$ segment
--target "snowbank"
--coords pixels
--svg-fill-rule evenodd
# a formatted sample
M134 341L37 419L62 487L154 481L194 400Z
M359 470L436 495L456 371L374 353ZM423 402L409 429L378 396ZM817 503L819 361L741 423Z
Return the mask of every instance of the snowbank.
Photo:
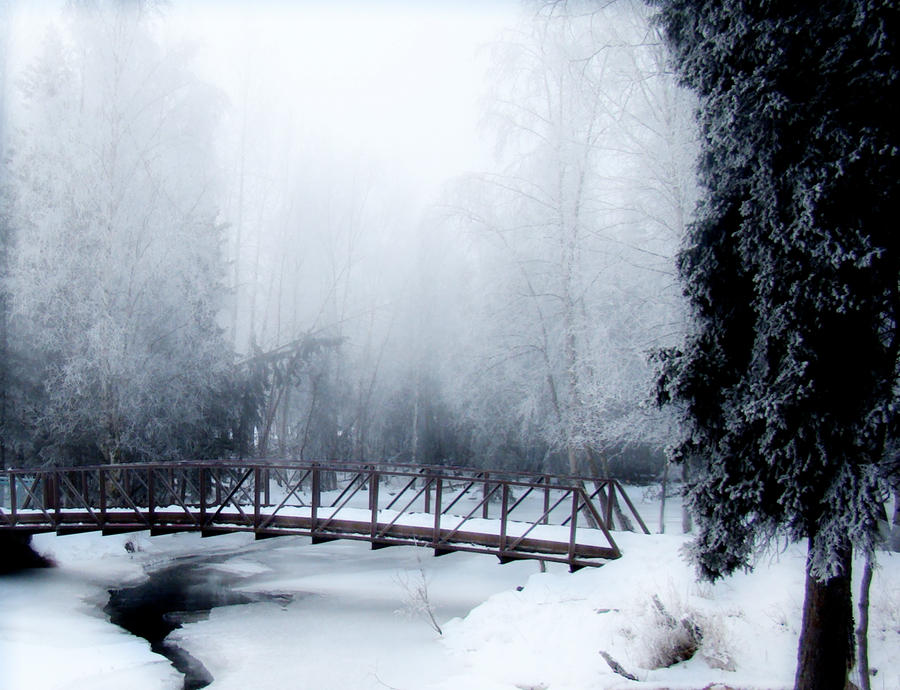
M572 575L561 573L532 575L524 589L496 595L464 617L447 624L445 641L461 670L435 687L444 690L463 687L474 690L625 688L706 688L718 684L732 688L769 690L792 688L803 596L805 552L799 545L760 559L752 574L738 574L714 585L694 583L694 572L680 554L687 539L679 536L616 534L626 556L597 570L584 570ZM872 688L900 688L900 556L882 553L872 588L870 635L870 664L877 671ZM666 668L652 669L654 656L665 651L674 634L653 602L654 595L678 624L684 617L701 628L703 641L693 658ZM600 654L601 649L639 680L633 682L614 672Z

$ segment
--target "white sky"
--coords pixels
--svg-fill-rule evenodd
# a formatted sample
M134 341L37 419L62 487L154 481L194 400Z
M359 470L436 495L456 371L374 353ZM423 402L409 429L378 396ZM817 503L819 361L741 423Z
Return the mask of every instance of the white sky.
M236 109L241 100L243 73L250 70L249 96L275 127L291 129L290 139L312 137L319 147L378 161L393 174L415 179L428 188L460 172L484 167L487 158L478 130L490 43L515 22L519 8L517 0L448 0L408 1L292 0L169 0L165 22L175 40L187 39L197 44L195 69L226 92ZM8 75L14 77L38 46L50 18L58 15L63 0L12 0L16 11Z
M313 137L321 147L378 159L399 175L416 177L427 186L469 169L482 167L484 157L478 130L480 99L485 93L484 73L490 56L486 46L516 20L518 2L500 2L236 2L226 3L199 0L173 4L172 19L183 25L184 35L195 37L199 44L198 66L210 79L222 85L235 102L241 99L243 75L248 69L253 76L248 91L279 128L290 122L293 137Z

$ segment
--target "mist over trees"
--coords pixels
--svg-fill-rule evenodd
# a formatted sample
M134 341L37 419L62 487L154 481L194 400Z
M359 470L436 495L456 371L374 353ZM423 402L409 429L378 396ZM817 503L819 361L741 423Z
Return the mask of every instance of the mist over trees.
M483 100L487 135L497 153L490 168L450 183L430 210L404 203L379 161L340 161L343 152L306 145L271 112L264 119L277 124L264 140L280 152L272 169L257 149L241 147L232 169L242 171L235 199L240 206L242 254L234 285L239 301L236 348L265 350L308 338L327 338L332 345L315 357L332 359L326 373L308 361L301 364L317 374L298 374L291 386L268 393L269 440L284 454L309 453L312 447L347 458L388 457L423 462L478 463L598 473L608 454L638 444L662 447L668 425L644 405L653 380L646 352L678 336L681 322L671 257L693 204L693 155L692 101L665 70L663 48L641 4L622 3L601 11L588 4L530 6L518 25L491 49L491 83Z
M72 8L63 32L49 31L38 55L18 80L23 113L10 137L6 196L14 241L8 266L10 347L16 350L32 393L17 402L15 422L22 433L20 452L53 461L105 460L176 457L206 450L231 358L216 321L222 299L221 228L216 217L216 181L212 176L212 130L221 98L182 67L183 55L164 51L151 35L154 8L139 4L107 3Z
M10 340L2 440L20 462L107 462L233 454L308 459L371 459L605 473L616 456L653 458L646 472L658 472L671 421L647 404L653 376L647 352L675 342L684 329L672 258L694 204L692 99L666 71L663 44L642 3L535 3L507 15L472 64L489 73L481 94L483 137L489 150L463 174L430 172L427 185L403 162L413 154L364 151L336 136L318 117L309 74L337 68L299 63L281 43L252 33L222 61L226 80L196 66L208 47L183 28L177 9L154 3L71 2L41 35L26 63L3 86L8 113L3 191L9 239L5 282ZM368 51L390 51L375 34L358 35ZM440 78L440 74L408 73L411 86ZM384 138L397 136L381 123Z
M663 443L669 425L643 405L651 379L646 352L680 334L680 314L671 259L693 205L693 148L690 98L676 87L666 69L662 46L642 6L626 3L607 5L569 3L545 5L513 36L497 48L497 70L489 114L501 151L496 170L468 179L460 191L460 219L482 263L478 284L486 342L480 363L497 385L477 390L467 407L477 419L496 418L495 408L506 408L507 435L532 434L527 444L544 446L543 464L552 455L562 456L567 471L597 473L608 455L632 444ZM502 400L485 400L484 393L504 395Z

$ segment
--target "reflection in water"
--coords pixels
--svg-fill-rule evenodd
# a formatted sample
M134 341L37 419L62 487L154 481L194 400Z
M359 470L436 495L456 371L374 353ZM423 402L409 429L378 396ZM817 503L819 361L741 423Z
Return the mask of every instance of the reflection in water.
M216 607L267 601L286 603L291 599L290 595L245 593L232 591L232 584L243 578L214 568L215 557L191 557L168 567L149 573L148 580L139 585L110 591L109 601L104 609L111 621L132 633L149 641L153 651L168 658L176 669L185 675L184 690L195 690L206 687L213 681L213 677L201 662L173 643L166 640L167 635L183 623L202 619L208 616L209 610Z

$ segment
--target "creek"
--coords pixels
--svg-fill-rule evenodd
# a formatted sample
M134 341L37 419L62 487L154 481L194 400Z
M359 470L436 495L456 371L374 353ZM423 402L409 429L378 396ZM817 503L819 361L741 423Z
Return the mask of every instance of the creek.
M203 663L173 642L166 639L171 632L186 623L205 619L212 608L253 603L264 601L275 601L285 604L292 599L291 595L234 591L234 585L246 578L215 566L229 557L205 555L180 558L161 568L149 571L147 580L135 586L109 590L109 598L104 610L111 622L148 641L153 651L168 658L174 667L184 675L184 690L198 690L212 683L213 677Z

